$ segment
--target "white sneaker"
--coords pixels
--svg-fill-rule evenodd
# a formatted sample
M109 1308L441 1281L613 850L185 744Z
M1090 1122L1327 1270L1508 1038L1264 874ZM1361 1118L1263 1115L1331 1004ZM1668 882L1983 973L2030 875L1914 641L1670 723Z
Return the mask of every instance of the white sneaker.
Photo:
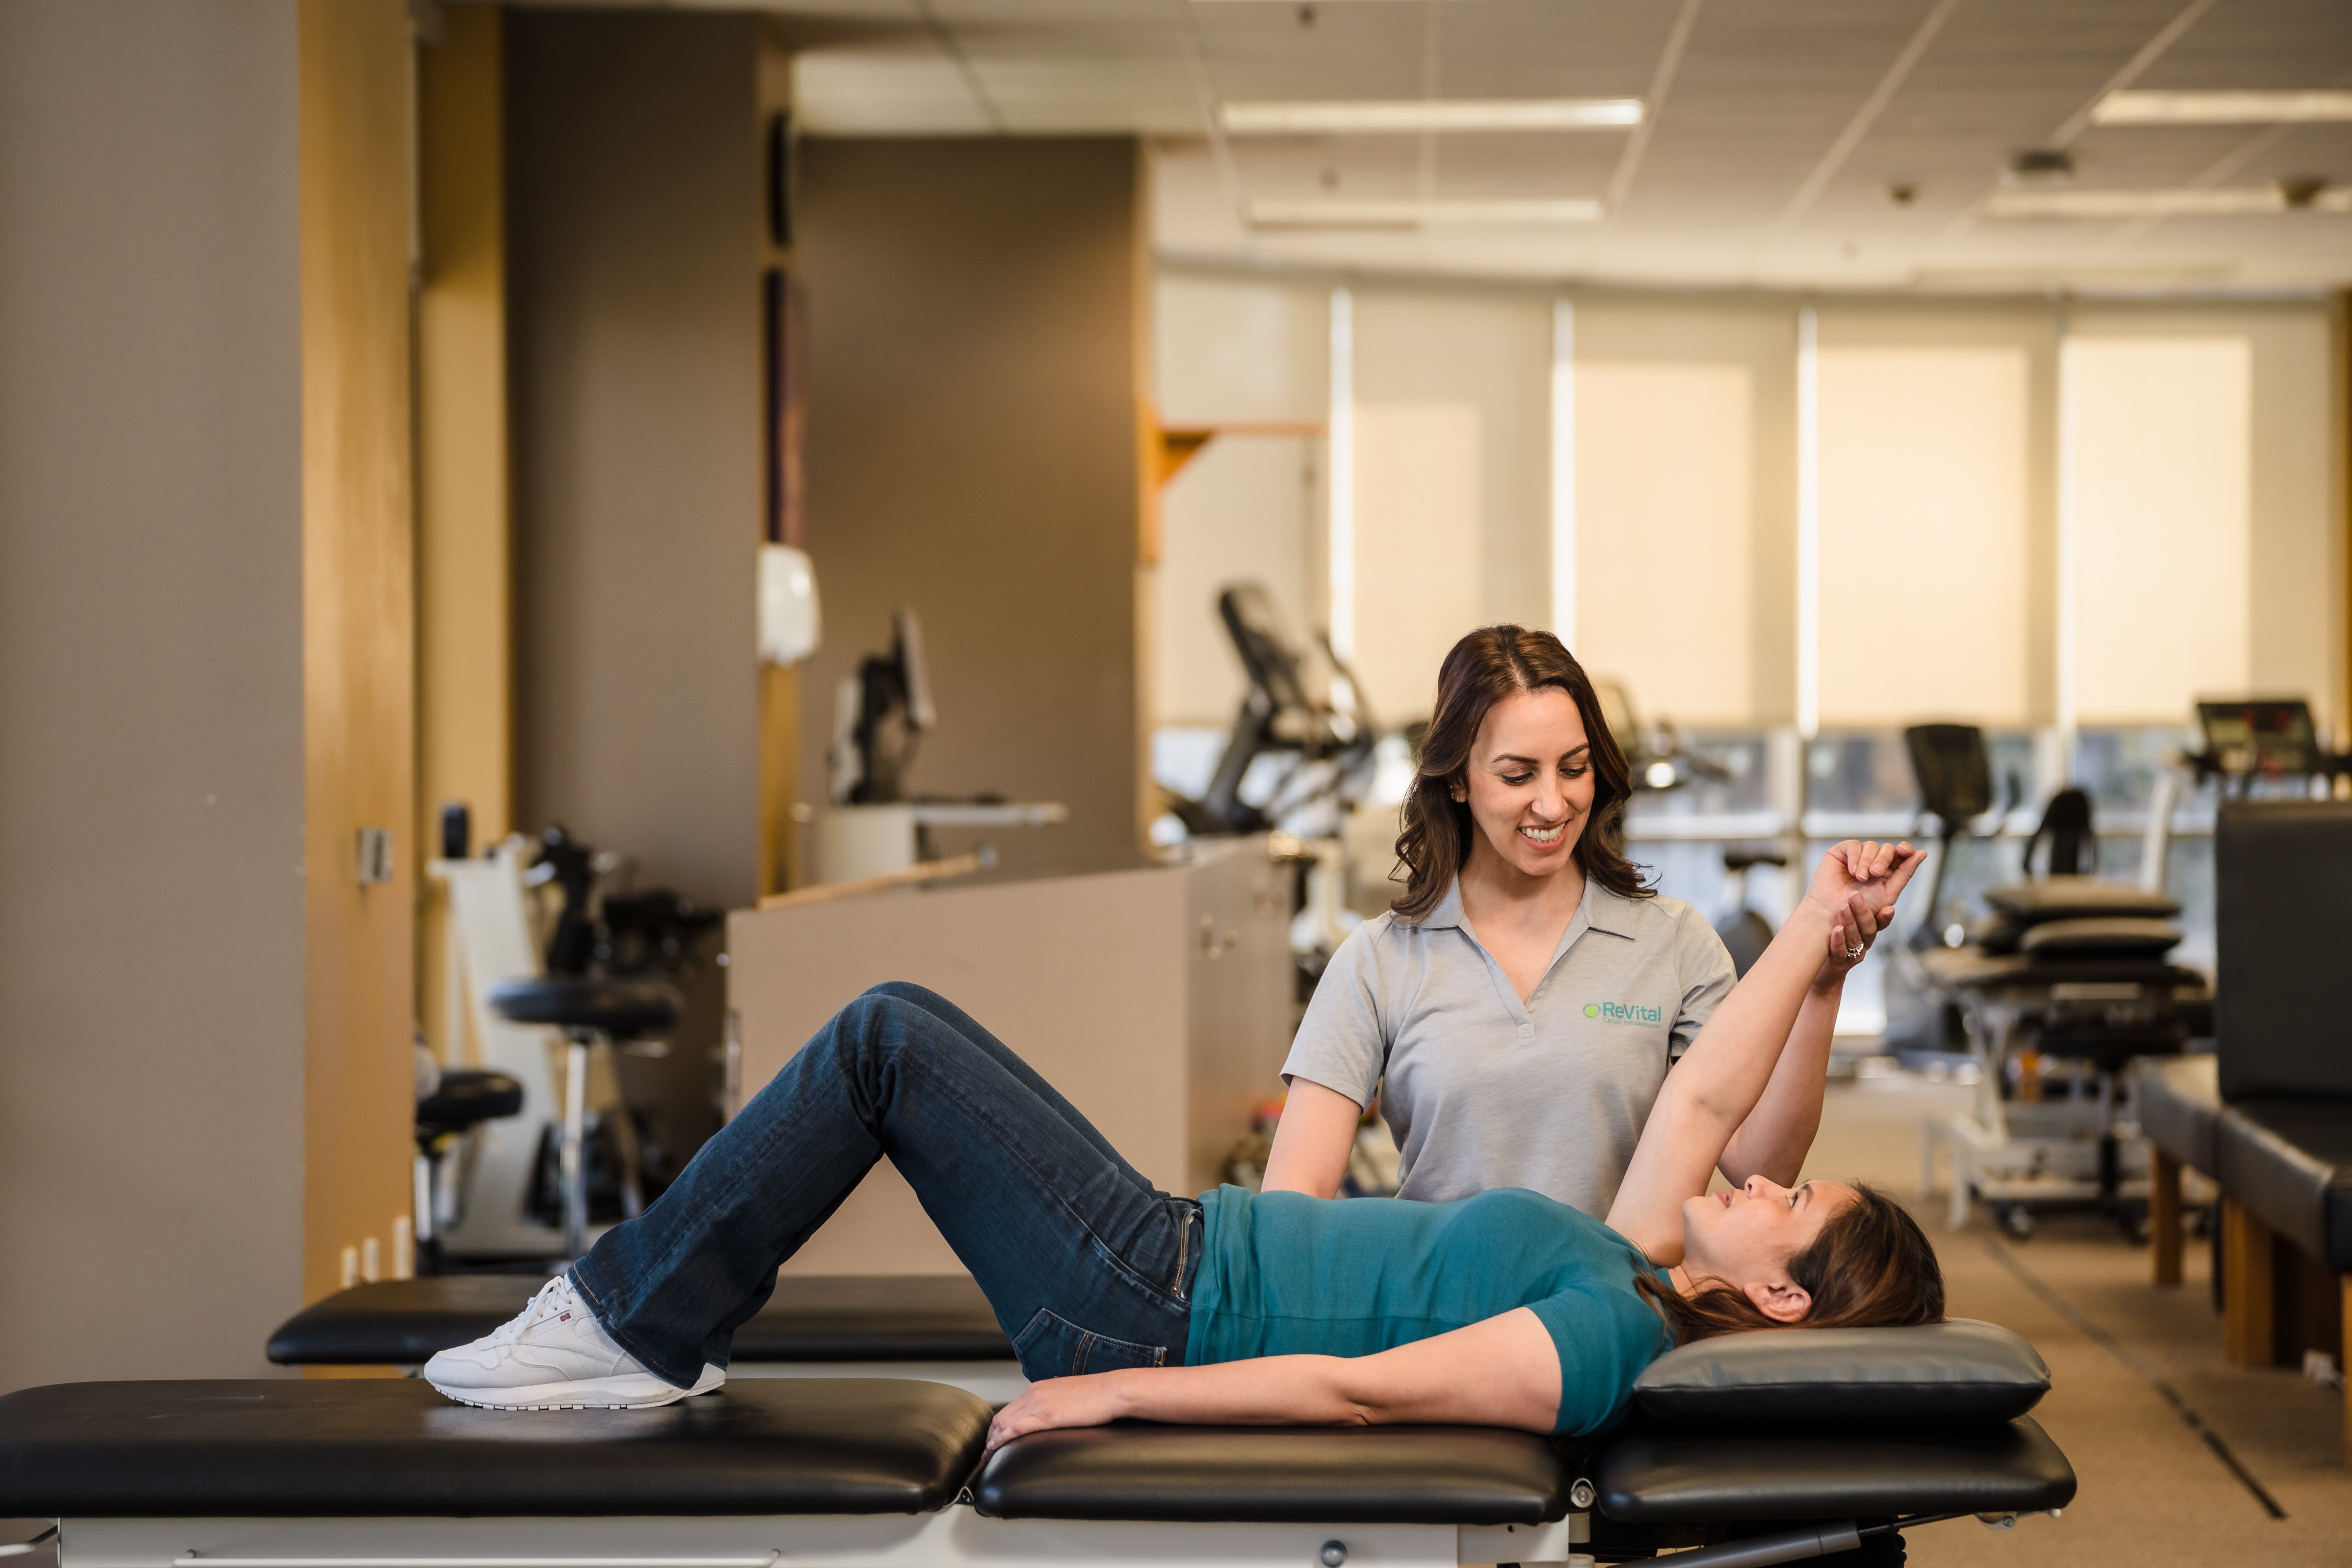
M725 1371L707 1363L692 1389L665 1383L613 1341L564 1275L551 1279L517 1317L485 1338L435 1354L424 1368L424 1379L447 1397L467 1405L494 1409L650 1408L710 1391L725 1383Z

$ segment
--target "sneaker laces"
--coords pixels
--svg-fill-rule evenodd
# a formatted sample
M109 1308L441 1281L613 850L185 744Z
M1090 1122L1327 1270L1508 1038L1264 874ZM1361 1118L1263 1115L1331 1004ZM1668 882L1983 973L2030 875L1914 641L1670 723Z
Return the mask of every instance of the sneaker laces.
M522 1312L496 1330L489 1337L489 1343L500 1345L516 1343L530 1331L559 1310L564 1298L571 1294L567 1277L559 1276L551 1279L537 1292Z

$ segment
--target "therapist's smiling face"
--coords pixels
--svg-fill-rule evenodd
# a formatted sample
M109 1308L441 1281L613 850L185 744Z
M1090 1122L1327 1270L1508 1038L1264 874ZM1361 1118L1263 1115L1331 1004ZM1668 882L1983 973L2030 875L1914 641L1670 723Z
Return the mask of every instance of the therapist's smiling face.
M1464 777L1464 795L1482 845L1510 867L1528 876L1547 877L1568 866L1593 805L1594 786L1587 733L1575 700L1563 689L1547 687L1509 696L1490 708L1480 726Z

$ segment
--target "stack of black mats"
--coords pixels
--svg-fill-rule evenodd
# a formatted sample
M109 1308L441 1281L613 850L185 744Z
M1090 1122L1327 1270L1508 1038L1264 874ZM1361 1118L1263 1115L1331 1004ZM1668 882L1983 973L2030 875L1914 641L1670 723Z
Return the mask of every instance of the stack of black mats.
M2160 960L2183 940L2178 902L2129 884L2078 876L2055 876L1995 889L1983 895L1992 912L1970 931L1971 940L1990 954L2022 953L2039 962L2088 959Z

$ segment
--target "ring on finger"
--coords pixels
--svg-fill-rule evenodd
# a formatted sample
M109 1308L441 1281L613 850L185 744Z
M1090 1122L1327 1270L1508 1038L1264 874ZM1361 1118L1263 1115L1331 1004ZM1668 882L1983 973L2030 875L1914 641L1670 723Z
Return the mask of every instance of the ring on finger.
M1864 955L1866 949L1864 945L1857 944L1850 944L1844 950L1845 957L1850 961L1858 961Z

